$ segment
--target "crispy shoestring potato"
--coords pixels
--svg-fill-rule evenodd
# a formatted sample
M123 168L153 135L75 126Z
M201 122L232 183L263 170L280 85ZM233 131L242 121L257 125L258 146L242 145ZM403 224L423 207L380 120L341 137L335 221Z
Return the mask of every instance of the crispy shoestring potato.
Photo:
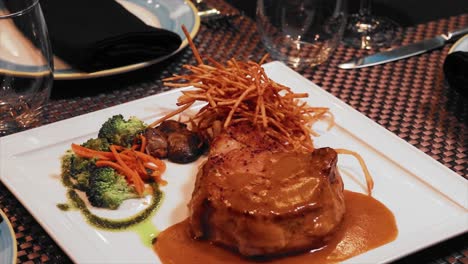
M314 146L311 135L317 136L317 133L310 128L314 123L324 118L328 118L330 122L330 128L334 123L334 118L327 107L312 107L299 99L308 97L308 93L294 93L290 88L275 82L269 78L261 66L266 59L266 54L259 63L251 61L243 62L231 58L224 66L210 57L206 59L210 64L204 62L185 27L182 27L197 61L198 65L183 65L189 73L182 75L177 75L164 79L164 85L175 88L192 86L194 89L182 90L182 95L178 99L177 105L181 107L154 122L148 127L155 127L165 120L169 119L191 107L197 101L207 102L190 121L194 129L200 132L205 132L212 138L231 125L241 122L247 122L259 130L276 139L288 149L295 151L314 151ZM356 152L339 149L338 153L351 155L357 158L363 169L366 178L369 195L373 186L373 181L362 158Z
M150 127L154 127L164 120L183 111L191 106L196 101L208 102L192 119L192 124L195 124L198 131L202 131L213 128L217 122L221 122L221 128L226 130L230 125L240 122L249 122L255 127L275 138L286 146L296 150L302 148L309 151L314 149L311 135L317 135L310 127L315 122L326 116L333 118L327 107L311 107L297 99L308 97L308 93L293 93L290 88L275 82L269 79L261 65L266 55L259 64L251 61L243 62L232 59L224 66L210 58L207 59L212 65L205 64L202 60L196 49L190 41L193 50L199 64L197 66L189 65L183 65L191 73L184 75L177 75L165 79L165 85L171 87L180 87L193 86L194 89L182 91L182 95L178 99L177 105L182 107L176 111L151 124Z

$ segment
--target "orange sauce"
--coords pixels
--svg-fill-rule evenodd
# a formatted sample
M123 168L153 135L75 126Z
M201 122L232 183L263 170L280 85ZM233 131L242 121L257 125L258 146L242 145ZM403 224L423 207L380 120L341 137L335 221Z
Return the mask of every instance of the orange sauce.
M223 248L213 245L209 242L191 239L188 230L189 226L187 220L168 228L160 234L154 246L155 251L163 263L179 264L200 263L210 264L219 263L227 264L231 263L240 264L264 263L287 264L306 263L325 264L336 263L360 254L390 242L396 238L398 233L396 222L392 212L384 205L372 197L355 192L345 191L345 197L346 211L343 222L330 241L321 249L297 255L278 258L260 262L243 258L239 255Z

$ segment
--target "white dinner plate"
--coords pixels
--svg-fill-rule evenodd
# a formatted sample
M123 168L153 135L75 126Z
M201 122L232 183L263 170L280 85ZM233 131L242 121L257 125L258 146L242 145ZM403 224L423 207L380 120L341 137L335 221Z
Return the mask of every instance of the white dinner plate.
M462 37L453 44L449 51L449 54L458 51L462 51L467 52L468 50L468 34L466 34L466 35Z
M377 263L388 262L467 231L468 227L468 181L327 92L279 62L265 64L266 73L276 81L292 88L293 92L310 94L306 100L310 105L329 107L335 118L336 125L327 132L325 124L318 123L315 128L321 135L313 139L317 147L345 148L356 151L364 158L375 181L374 197L385 204L395 215L399 231L398 237L392 242L345 261L349 263ZM115 114L122 114L127 117L136 116L149 123L177 108L176 102L181 93L179 89L152 96L0 138L0 179L70 257L76 263L159 263L158 258L151 248L144 246L137 234L130 230L112 232L98 229L88 224L78 211L62 212L55 205L66 201L66 190L60 181L60 158L72 143L81 143L91 137L95 137L102 123ZM160 208L150 220L160 231L188 217L187 203L190 199L199 162L183 165L167 163L167 170L163 177L170 183L162 189L165 196ZM340 155L338 166L342 173L346 189L364 193L361 167L355 159ZM103 215L110 217L126 216L136 209L141 201L130 201L117 211L96 210ZM188 114L193 114L202 105L198 104Z
M182 39L182 43L178 50L171 54L154 60L115 68L86 73L75 69L57 57L53 58L55 67L54 78L58 80L71 79L85 79L113 75L132 71L152 65L162 61L174 55L189 44L181 28L184 24L193 39L199 30L200 22L197 10L189 0L115 0L128 10L147 24L152 26L169 30L178 34Z
M17 257L17 245L14 231L11 224L8 219L4 212L0 209L0 263L11 264L16 263Z

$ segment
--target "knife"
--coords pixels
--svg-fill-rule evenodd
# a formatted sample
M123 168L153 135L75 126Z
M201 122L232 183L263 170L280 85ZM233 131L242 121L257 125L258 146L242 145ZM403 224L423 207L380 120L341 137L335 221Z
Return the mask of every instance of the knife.
M406 46L398 47L388 51L378 53L368 56L361 58L356 58L348 62L339 65L338 67L344 69L353 69L367 67L381 64L406 58L424 53L429 51L435 49L439 48L443 46L447 43L451 42L468 33L468 27L450 32L446 34L439 35L433 38L414 43Z

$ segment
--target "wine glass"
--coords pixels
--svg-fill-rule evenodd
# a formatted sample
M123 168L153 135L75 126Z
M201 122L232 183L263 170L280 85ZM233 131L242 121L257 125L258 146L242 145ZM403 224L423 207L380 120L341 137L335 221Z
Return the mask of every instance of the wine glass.
M53 80L53 67L52 54L46 26L38 0L0 0L0 136L5 135L25 129L38 123L42 108L49 98Z
M265 47L272 58L284 62L294 69L313 66L317 65L327 60L340 42L346 25L345 0L258 0L256 17L257 23L257 27Z
M372 10L372 0L360 0L360 5L358 13L352 14L348 17L348 24L345 31L343 41L345 44L356 48L365 49L373 49L383 47L389 47L397 40L400 27L396 22L389 18L373 15Z

